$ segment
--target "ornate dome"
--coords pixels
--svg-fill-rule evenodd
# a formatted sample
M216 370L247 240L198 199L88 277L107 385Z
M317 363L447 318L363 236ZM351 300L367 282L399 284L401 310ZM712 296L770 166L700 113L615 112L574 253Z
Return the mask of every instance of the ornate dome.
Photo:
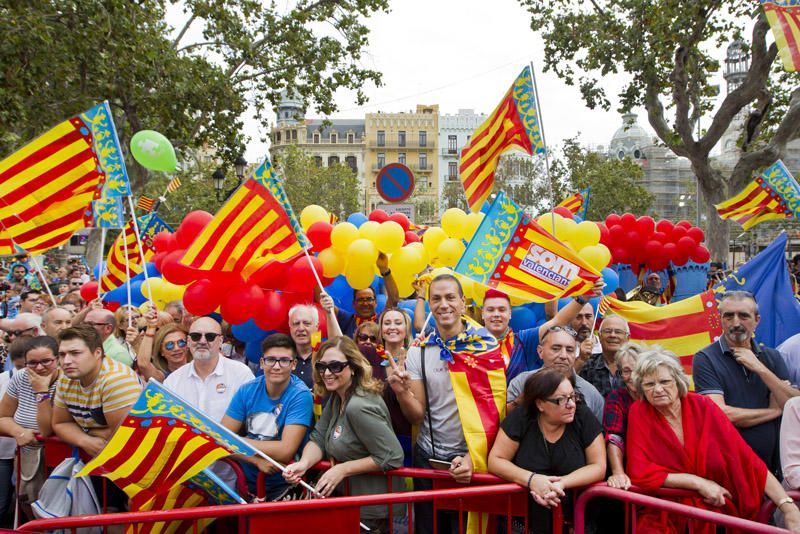
M651 137L644 128L639 125L637 121L637 114L633 113L628 113L623 115L623 125L614 134L609 145L609 156L621 159L629 157L635 160L641 160L646 159L643 149L652 145Z

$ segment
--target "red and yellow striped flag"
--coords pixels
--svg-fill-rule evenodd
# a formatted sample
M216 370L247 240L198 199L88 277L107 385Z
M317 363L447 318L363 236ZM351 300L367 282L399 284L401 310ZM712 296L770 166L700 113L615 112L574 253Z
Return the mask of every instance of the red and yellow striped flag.
M795 0L760 0L773 34L784 69L789 72L800 71L800 24L800 4Z
M172 193L174 193L181 185L181 181L179 177L174 177L168 184L166 188L167 192Z
M264 186L251 178L245 182L229 199L187 250L180 263L201 271L231 272L241 273L245 278L272 261L286 262L302 254L303 250L293 229L289 218L281 205Z
M739 224L746 230L763 221L770 220L791 218L800 216L800 186L780 159L747 186L741 193L715 206L721 219L731 219Z
M127 181L110 111L104 103L61 123L0 162L0 225L5 228L18 246L33 254L40 253L65 243L76 230L92 225L92 201L100 197L104 184Z
M530 302L547 302L567 296L588 294L601 275L574 252L551 235L526 214L504 193L500 191L455 268L455 272L486 286L493 287L511 296Z
M7 255L13 255L19 253L19 249L15 247L11 237L6 230L0 227L0 256Z
M143 268L134 226L131 219L123 228L121 233L117 237L107 256L105 271L99 282L99 290L104 293L115 289L123 285L129 279L126 270L126 248L128 263L127 270L132 278L142 272ZM137 219L141 235L141 240L145 261L149 261L155 254L152 244L153 237L162 231L172 232L171 228L155 214L148 214Z
M494 175L500 156L509 149L516 148L530 155L534 153L544 153L545 149L544 141L540 131L534 84L530 67L526 66L514 82L502 100L485 122L476 129L469 142L462 150L460 162L460 174L469 207L474 212L479 211L492 191L494 183Z
M137 208L138 208L148 213L152 211L155 204L155 199L151 198L144 195L141 195L137 203Z
M716 340L722 333L721 323L713 290L709 290L689 298L666 306L656 307L640 301L623 302L606 295L603 300L608 302L609 312L619 316L626 320L630 328L630 341L652 344L658 344L678 355L687 373L691 375L692 359L694 354Z
M558 206L566 208L574 215L578 215L585 220L586 213L588 208L588 202L590 194L590 188L585 188L569 196L559 203Z

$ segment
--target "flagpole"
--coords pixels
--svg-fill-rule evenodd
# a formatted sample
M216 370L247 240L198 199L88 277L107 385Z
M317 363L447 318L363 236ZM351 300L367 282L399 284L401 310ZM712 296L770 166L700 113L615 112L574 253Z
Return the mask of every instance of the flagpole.
M544 131L543 117L541 111L538 87L536 80L534 66L532 60L529 63L533 83L536 111L539 124L539 132L542 138L542 142L544 146L545 163L546 173L546 181L550 197L551 209L551 221L554 238L556 236L555 215L554 211L555 206L553 186L549 168L549 152Z
M51 299L52 304L55 306L56 304L55 298L39 265L35 258L31 258L31 262L34 266L42 281L43 286L47 292Z
M127 316L128 316L128 328L132 327L132 314L130 313L131 301L132 301L131 297L130 270L129 257L127 244L127 240L126 233L124 225L122 229L123 243L123 247L125 260L126 278L127 279L125 283L127 288L127 304L129 308Z
M148 299L153 307L156 307L152 296L152 292L149 286L149 280L146 261L139 232L138 223L131 194L126 198L128 198L132 219L136 241L138 247L144 275L144 280L147 286Z
M432 312L429 311L426 318L425 322L422 327L420 331L419 330L418 335L424 334L425 329L426 329L429 324L432 317ZM418 346L419 344L417 339L416 339L412 342L412 346Z
M101 238L99 252L99 257L98 264L100 267L99 271L98 284L98 298L102 301L104 297L104 294L102 290L102 279L104 275L105 271L105 265L103 264L104 254L104 250L106 235L106 228L101 226Z
M305 255L316 280L320 289L321 293L326 294L325 290L317 272L312 261L307 249L303 247L304 256ZM338 324L338 318L337 321Z

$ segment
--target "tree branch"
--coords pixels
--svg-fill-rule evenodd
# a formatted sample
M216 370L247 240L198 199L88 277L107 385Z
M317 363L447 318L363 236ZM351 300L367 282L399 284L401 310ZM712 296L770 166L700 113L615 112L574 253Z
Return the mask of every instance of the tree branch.
M675 131L679 135L684 146L688 149L694 142L691 123L689 119L689 111L690 103L687 89L688 83L688 76L686 70L686 61L688 57L689 48L682 45L677 48L675 52L674 67L670 77L673 87L672 97L676 107L675 122Z
M176 49L176 53L186 52L192 49L210 45L220 45L219 41L207 41L205 42L201 42L189 44L183 47Z
M659 97L659 89L656 81L652 80L646 85L645 100L645 108L648 113L648 121L655 131L657 136L665 143L665 145L678 155L688 157L689 154L684 145L673 143L673 133L664 116L664 109Z
M197 14L193 13L192 14L182 28L179 33L176 37L173 42L173 47L176 48L195 19Z

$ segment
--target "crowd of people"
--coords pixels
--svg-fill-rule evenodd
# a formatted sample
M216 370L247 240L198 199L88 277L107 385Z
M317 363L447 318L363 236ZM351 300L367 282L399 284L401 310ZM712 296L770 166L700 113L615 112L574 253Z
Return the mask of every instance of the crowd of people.
M21 256L8 268L3 319L5 370L0 376L0 458L0 516L7 518L16 504L27 519L45 479L42 437L55 436L91 458L101 451L140 394L143 383L153 378L284 466L283 472L261 457L239 457L252 501L290 500L302 497L301 479L307 479L321 496L341 495L346 480L350 495L386 493L387 477L368 475L405 466L446 470L455 482L468 483L479 468L529 489L529 532L551 532L551 508L562 505L569 516L573 489L604 481L613 488L682 488L693 492L681 502L754 520L765 498L776 504L778 523L800 533L800 511L785 491L800 486L800 357L758 344L753 336L759 320L758 304L749 292L724 293L718 306L724 335L694 356L692 382L675 355L661 348L631 343L629 326L621 316L606 315L595 332L595 310L585 298L577 297L559 310L551 302L546 323L517 331L509 327L512 306L508 295L489 289L479 309L470 309L458 279L445 273L417 286L414 317L398 306L397 290L385 265L378 265L386 281L387 303L378 315L376 292L371 288L353 292L353 314L337 308L329 295L316 293L321 312L312 303L293 306L288 313L289 335L276 333L264 338L258 363L249 362L230 328L213 317L194 317L176 300L163 309L122 306L112 313L99 298L85 303L78 289L90 278L80 261L44 275L53 300L27 259ZM499 351L505 371L505 406L497 437L486 458L475 458L468 445L451 376L454 351ZM685 532L687 520L647 509L639 514L637 532ZM590 513L590 532L621 532L622 511L608 505L602 514ZM373 532L389 532L389 507L377 505L361 509L361 522ZM433 532L434 517L431 503L414 504L415 532ZM109 510L126 510L128 497L111 482L104 493ZM440 510L435 521L439 532L458 532L459 514ZM220 461L213 468L221 478L235 488L235 472ZM331 468L315 474L311 468L321 460L330 460ZM414 478L415 490L431 489L431 480ZM321 339L320 312L327 318L327 340ZM90 477L98 495L104 491L101 477ZM694 531L713 532L713 526L697 524ZM262 475L265 493L257 490Z

